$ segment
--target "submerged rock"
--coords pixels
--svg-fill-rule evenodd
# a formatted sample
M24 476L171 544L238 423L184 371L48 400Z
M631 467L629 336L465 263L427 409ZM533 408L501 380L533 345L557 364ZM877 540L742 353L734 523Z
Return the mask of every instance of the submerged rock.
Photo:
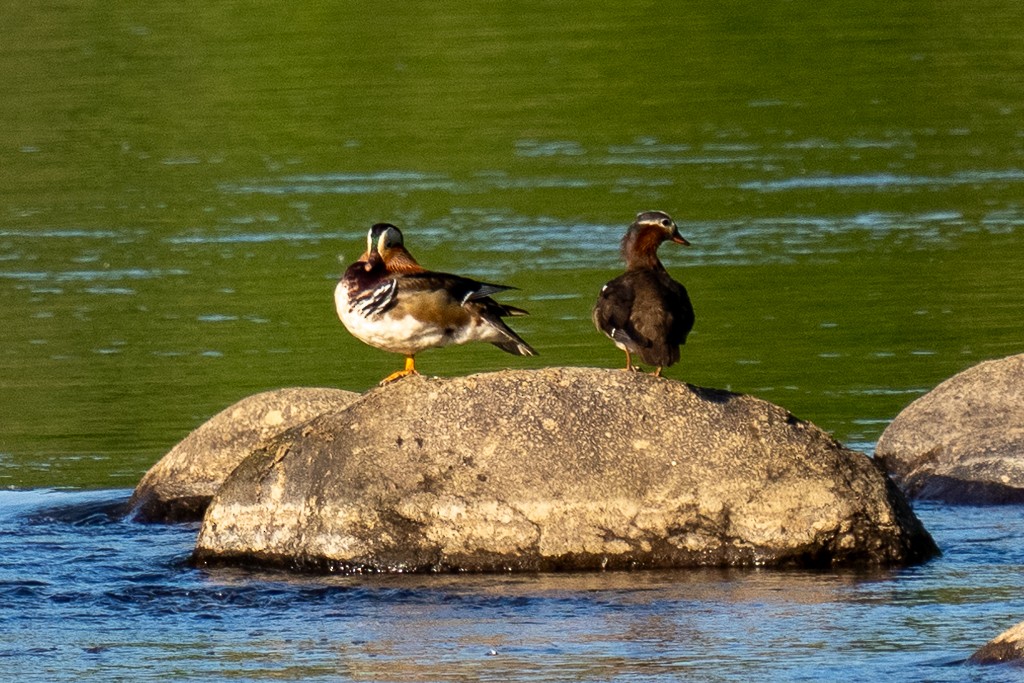
M450 379L410 377L371 391L342 411L326 414L264 443L230 475L209 506L197 543L195 560L338 571L443 571L557 570L749 565L905 564L923 561L937 553L936 546L895 487L867 456L844 448L821 430L762 400L636 373L580 367L498 372Z
M912 498L943 500L950 503L979 504L1024 503L1024 358L1023 354L981 363L954 376L912 403L898 415L882 435L876 447L876 456L899 486Z
M996 664L1014 662L1019 663L1024 662L1024 621L1005 631L974 653L967 661L977 664Z
M261 393L245 398L222 411L197 428L173 448L146 473L136 488L128 505L133 515L141 521L195 521L201 519L211 498L233 469L263 440L329 411L341 409L360 396L354 392L323 388L286 388Z

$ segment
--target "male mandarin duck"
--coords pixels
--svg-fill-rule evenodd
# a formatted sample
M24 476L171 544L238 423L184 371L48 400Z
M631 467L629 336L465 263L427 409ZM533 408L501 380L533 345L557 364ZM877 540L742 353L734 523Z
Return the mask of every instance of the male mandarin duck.
M663 367L670 366L679 360L680 350L693 326L695 314L684 285L674 281L656 255L661 242L670 241L683 245L690 245L679 233L676 225L669 215L659 211L639 213L621 242L621 252L626 264L626 272L606 284L601 290L592 315L594 325L626 353L626 370L634 369L631 354L638 355L643 362L656 367L654 375L659 376Z
M410 374L416 374L414 355L426 349L476 341L489 342L509 353L524 356L534 356L537 352L503 322L502 317L527 315L525 310L496 302L490 295L514 288L507 286L480 282L453 274L429 271L422 267L405 248L401 230L389 223L377 223L368 231L367 250L358 261L349 266L335 289L336 310L342 322L351 334L368 345L406 356L405 368L384 378L382 385Z

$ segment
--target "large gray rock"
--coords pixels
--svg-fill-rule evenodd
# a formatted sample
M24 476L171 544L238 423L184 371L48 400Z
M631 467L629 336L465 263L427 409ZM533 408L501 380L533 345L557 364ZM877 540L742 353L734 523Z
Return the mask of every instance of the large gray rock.
M898 415L882 435L876 447L876 456L899 486L911 497L972 504L1024 503L1024 354L978 364L954 376L912 403Z
M222 411L197 428L173 448L146 473L137 486L128 505L133 515L141 521L195 521L201 519L211 498L233 469L263 440L327 412L343 408L360 396L356 393L328 388L286 388L261 393L245 398Z
M866 455L845 449L821 430L762 400L636 373L576 367L501 372L448 379L410 377L371 391L343 411L327 414L263 444L230 475L209 507L198 538L195 559L199 562L254 564L337 571L487 571L755 565L903 564L924 561L938 550L897 489Z
M967 661L977 664L1024 663L1024 621L1006 630L973 654Z

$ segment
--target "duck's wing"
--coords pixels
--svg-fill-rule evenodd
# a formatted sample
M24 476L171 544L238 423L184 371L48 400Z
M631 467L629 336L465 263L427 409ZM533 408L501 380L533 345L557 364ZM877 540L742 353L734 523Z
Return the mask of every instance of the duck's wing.
M646 337L655 340L655 345L662 341L669 346L678 346L685 343L687 337L693 326L695 319L694 309L684 286L671 278L666 271L654 273L652 277L644 279L633 317L635 327Z
M672 285L669 291L671 292L669 300L666 304L666 308L670 311L671 316L670 335L670 343L679 344L685 344L687 338L695 323L695 312L685 287L680 283L670 279Z
M685 288L665 274L661 277L657 276L644 278L636 283L637 294L628 329L631 335L641 343L640 355L648 363L662 367L674 364L679 358L679 346L684 344L694 321L694 312Z
M536 351L503 322L502 317L528 315L526 310L494 301L489 295L516 288L508 286L482 282L453 274L437 272L421 272L398 277L399 297L408 300L413 307L412 299L421 299L423 314L453 319L468 315L483 321L498 334L499 340L487 339L496 346L509 353L525 356L537 355Z
M394 278L388 275L379 262L368 267L365 262L356 262L347 269L342 278L340 285L345 288L348 308L354 312L366 317L380 315L395 305L397 284Z
M649 344L635 329L632 320L636 299L636 288L630 278L621 276L603 285L592 313L592 319L596 328L614 341L632 350L636 350Z
M437 291L444 290L454 299L463 304L467 302L481 299L503 291L514 289L514 287L496 284L480 282L469 278L448 273L428 271L412 273L401 275L401 287L410 291Z

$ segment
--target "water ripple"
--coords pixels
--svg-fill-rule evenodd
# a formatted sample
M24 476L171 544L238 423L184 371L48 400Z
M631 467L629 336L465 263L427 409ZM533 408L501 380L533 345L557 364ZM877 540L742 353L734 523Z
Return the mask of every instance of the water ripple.
M232 194L260 194L275 195L298 194L366 194L423 191L457 191L461 186L444 175L401 171L389 171L369 174L326 173L288 176L266 181L256 180L241 184L222 184L220 190Z
M922 505L918 513L944 549L944 556L922 567L880 572L786 572L713 570L555 575L321 577L238 569L199 571L185 563L196 534L195 526L142 525L124 521L115 513L129 492L0 491L0 634L0 656L6 670L24 680L95 678L103 661L136 679L176 670L187 661L190 676L307 679L493 680L566 681L583 679L674 680L711 667L720 680L748 680L756 672L777 679L842 675L831 662L837 656L852 658L866 680L899 670L910 678L959 681L965 671L948 667L1024 610L1020 546L1016 541L1022 510ZM791 655L778 659L782 647Z
M953 186L999 182L1024 182L1024 171L1016 169L1007 170L971 171L956 173L946 177L930 176L914 176L885 173L858 175L823 175L789 178L778 180L756 180L739 183L738 188L763 192L777 192L798 189L828 189L873 188L922 186Z
M187 270L173 268L167 269L154 269L129 268L125 269L115 269L68 271L0 271L0 279L21 280L25 281L72 282L109 281L158 279L169 277L188 275Z

